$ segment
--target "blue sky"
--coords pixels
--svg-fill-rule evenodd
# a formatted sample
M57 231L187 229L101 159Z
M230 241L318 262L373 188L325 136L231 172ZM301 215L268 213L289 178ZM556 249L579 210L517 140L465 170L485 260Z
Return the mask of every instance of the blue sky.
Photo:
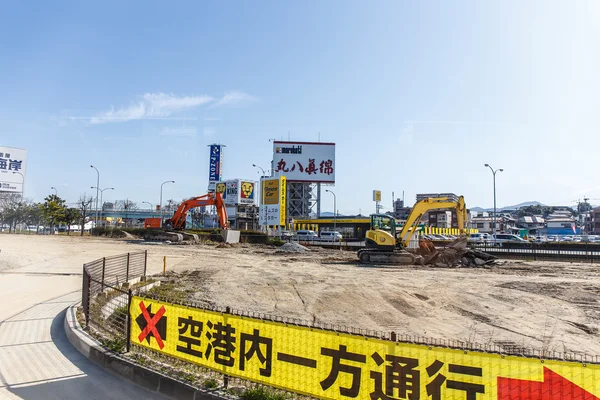
M499 207L536 199L547 204L567 204L584 196L600 199L600 185L597 180L598 110L600 87L600 3L593 1L491 1L357 2L352 1L254 2L59 2L30 4L10 0L0 5L0 88L0 145L29 149L25 196L39 201L55 187L71 203L97 181L93 163L101 172L101 187L115 187L115 192L105 192L104 200L125 199L158 203L160 183L173 178L177 184L165 186L164 197L178 200L205 193L208 176L208 143L225 143L224 178L259 178L253 163L269 168L272 150L269 139L318 140L336 142L336 191L340 213L373 212L372 189L383 190L384 206L391 207L391 193L404 194L411 205L416 193L448 191L465 195L468 206L492 206L492 174L483 164L506 169L497 179ZM323 210L329 210L330 199L324 198Z

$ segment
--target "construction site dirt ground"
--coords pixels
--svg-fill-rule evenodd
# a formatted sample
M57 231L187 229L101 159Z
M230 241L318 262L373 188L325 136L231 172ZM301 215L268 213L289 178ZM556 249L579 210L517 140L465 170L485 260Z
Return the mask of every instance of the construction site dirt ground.
M57 275L57 279L72 279L81 273L82 263L106 256L148 249L149 273L161 273L163 266L163 256L167 257L168 280L200 304L215 305L316 322L334 324L434 339L456 340L487 345L513 346L546 351L600 355L600 311L599 307L600 273L597 265L581 263L502 261L496 266L487 268L377 267L360 265L354 252L316 248L306 253L275 253L276 248L262 245L237 245L231 248L213 245L170 245L144 242L72 236L45 236L0 234L0 286L5 309L10 306L10 289L1 284L6 278L33 279L27 272L32 266Z

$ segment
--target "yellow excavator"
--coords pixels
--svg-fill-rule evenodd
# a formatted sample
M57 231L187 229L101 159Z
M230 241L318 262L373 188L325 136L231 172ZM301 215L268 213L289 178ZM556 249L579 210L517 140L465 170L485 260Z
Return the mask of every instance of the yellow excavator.
M392 216L385 214L371 214L370 230L366 232L366 247L358 251L358 259L364 263L377 263L407 265L415 264L419 259L416 255L405 250L411 238L418 230L418 225L425 213L430 210L449 209L455 209L459 231L461 235L466 235L468 218L464 197L460 196L456 202L444 197L423 199L415 204L404 225L400 230L396 225L396 221Z

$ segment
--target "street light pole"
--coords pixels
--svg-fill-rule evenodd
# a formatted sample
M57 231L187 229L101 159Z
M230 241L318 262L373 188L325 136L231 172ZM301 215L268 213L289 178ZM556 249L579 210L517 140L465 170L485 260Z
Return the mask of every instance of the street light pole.
M145 203L150 205L150 210L152 213L153 209L153 206L150 202L144 201L141 202L144 203Z
M25 178L23 174L19 172L15 171L13 171L13 174L17 174L21 175L22 179L22 184L21 197L21 201L25 200L24 199L24 180Z
M97 191L96 198L96 203L95 207L96 209L95 222L95 226L97 226L98 218L98 210L99 184L99 179L100 175L98 170L95 166L91 165L90 166L90 167L95 169L97 173L97 183L96 187Z
M101 220L103 217L103 191L108 190L114 190L114 188L110 188L100 189L97 187L90 187L93 189L95 188L100 190L100 208L101 206L100 215Z
M265 208L263 194L262 181L260 181L260 187L259 185L260 195L260 199L259 208L260 210L260 205L262 205L265 211L265 218L264 223L265 221L265 228L267 225L267 220L266 222L267 213L266 206ZM262 172L262 177L260 178L264 178L266 177L266 173L264 169L262 167L255 164L252 164L252 166L261 170Z
M336 194L332 191L327 189L324 191L331 193L334 197L334 231L336 228L337 213L336 198Z
M58 197L57 193L57 189L55 187L51 187L51 190L52 188L55 192L55 196Z
M485 167L487 167L492 171L493 177L493 194L494 204L493 223L493 227L492 232L493 230L494 245L496 242L496 223L497 219L496 206L496 173L501 171L502 173L503 169L498 169L494 170L489 164L485 164Z
M169 181L166 181L161 184L160 195L160 213L161 217L160 226L162 228L164 214L163 209L162 203L162 199L163 185L167 183L175 183L174 179Z

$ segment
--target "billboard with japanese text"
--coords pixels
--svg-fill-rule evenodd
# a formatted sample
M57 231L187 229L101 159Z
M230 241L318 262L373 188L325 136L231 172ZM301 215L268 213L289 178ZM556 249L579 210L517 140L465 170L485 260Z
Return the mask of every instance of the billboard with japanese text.
M262 190L262 198L259 216L259 224L262 226L286 226L286 194L287 190L286 177L284 176L274 178L265 178L261 180Z
M223 150L224 146L215 144L209 146L209 191L215 191L216 183L222 181L222 172Z
M274 141L273 152L272 170L274 175L285 175L288 182L308 182L335 183L335 143L305 142L294 142Z
M280 388L319 399L405 400L489 400L570 399L593 400L600 397L600 365L522 357L404 343L246 317L172 304L135 296L130 304L131 336L132 343L232 376Z
M21 193L23 190L23 185L26 174L27 154L27 150L23 149L8 147L4 146L0 146L0 192L8 192Z

